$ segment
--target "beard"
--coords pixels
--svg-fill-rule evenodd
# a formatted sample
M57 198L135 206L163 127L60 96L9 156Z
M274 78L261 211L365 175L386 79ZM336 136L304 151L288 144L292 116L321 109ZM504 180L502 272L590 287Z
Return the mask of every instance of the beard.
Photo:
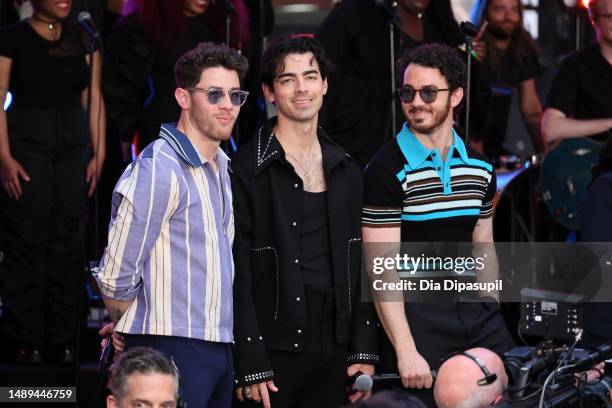
M441 126L446 120L450 113L450 97L448 97L446 104L442 110L434 110L431 106L415 108L417 107L410 108L409 114L420 112L430 113L432 116L432 123L428 125L424 123L417 120L410 121L410 128L419 133L428 135L431 134Z
M214 122L214 119L210 120L206 120L199 112L198 109L191 109L190 112L191 118L191 122L198 130L202 134L213 140L220 141L224 141L229 140L233 129L233 124L227 128L222 127Z
M506 30L500 27L494 26L490 24L489 24L486 29L492 36L500 40L506 40L512 38L517 34L519 29L519 25L518 24L509 32Z

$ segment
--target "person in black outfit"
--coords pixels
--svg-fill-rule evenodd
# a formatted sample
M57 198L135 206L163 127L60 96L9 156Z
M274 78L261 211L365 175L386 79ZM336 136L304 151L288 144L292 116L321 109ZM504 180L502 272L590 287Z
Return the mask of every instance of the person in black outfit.
M103 91L108 110L110 134L109 140L118 138L123 147L124 161L129 161L129 146L136 132L139 136L138 143L140 147L146 146L158 137L161 123L174 122L178 119L180 111L174 97L175 84L174 73L174 65L178 57L202 42L218 42L222 39L214 32L204 17L208 4L202 5L194 0L182 0L178 2L160 2L152 0L144 0L143 2L129 1L124 10L125 17L121 20L111 35L103 69Z
M395 99L391 86L391 60L389 22L394 22L394 56L398 59L404 50L412 49L423 43L442 43L455 47L464 43L464 38L454 18L449 0L399 0L395 9L389 5L395 2L370 0L344 0L336 5L317 30L316 37L322 44L337 69L330 77L329 90L321 115L321 122L336 142L346 149L357 162L363 168L378 149L388 140L394 137L391 121L391 107L395 105L396 115L395 131L399 131L403 122L401 108ZM472 78L472 107L470 132L474 138L482 134L480 126L490 93L490 86L480 64L475 61ZM401 80L395 83L398 88Z
M269 45L262 58L262 79L266 99L277 107L277 116L258 131L232 158L232 185L236 227L234 254L236 273L234 284L235 336L235 370L238 399L249 406L249 400L264 401L264 407L336 407L343 404L347 377L359 371L372 374L377 360L377 323L372 305L360 302L361 242L359 216L362 198L362 177L358 167L343 149L334 144L318 125L317 116L327 89L327 76L330 64L317 40L305 37L282 37ZM351 399L362 397L364 393L356 392Z
M597 43L583 49L566 58L561 64L553 80L547 97L545 109L542 120L542 130L545 141L550 142L571 138L590 136L599 141L605 141L606 135L612 128L612 106L609 95L612 94L612 0L592 0L589 4L589 15L597 37Z
M580 239L584 242L612 242L612 136L603 147L601 151L598 163L593 167L592 180L585 197L582 212L582 225ZM586 303L583 308L584 324L583 344L589 347L598 346L612 339L612 302L601 302L599 303Z
M540 131L542 108L536 89L535 78L540 75L540 70L535 43L523 25L523 6L520 0L486 0L479 25L481 29L484 23L489 22L482 36L482 41L474 47L482 60L491 79L493 90L484 119L482 145L476 142L473 146L491 158L508 153L502 146L505 140L509 114L513 95L518 92L520 109L536 153L543 153L545 149Z
M85 31L64 21L70 10L70 1L64 4L49 0L33 0L34 12L31 18L6 27L0 34L0 101L4 102L8 90L15 99L7 112L0 110L0 156L2 188L0 195L0 248L4 253L0 286L3 305L4 329L9 338L22 344L18 357L33 363L41 361L41 349L47 345L51 351L58 349L68 361L72 354L77 322L77 299L80 294L78 284L83 262L81 251L85 182L89 182L88 193L93 194L105 157L105 121L104 106L100 91L100 56L97 50L93 55L93 64L86 52L91 44ZM92 71L90 128L85 128L85 107L90 68ZM92 159L87 156L88 132L91 138Z

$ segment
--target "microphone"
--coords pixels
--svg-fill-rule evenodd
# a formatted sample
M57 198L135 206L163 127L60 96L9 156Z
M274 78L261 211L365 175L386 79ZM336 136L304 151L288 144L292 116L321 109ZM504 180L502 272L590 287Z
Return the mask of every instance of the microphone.
M366 392L371 390L375 382L394 382L401 381L401 376L398 374L376 374L371 376L360 371L358 371L351 377L357 391ZM431 370L432 379L434 383L437 375L437 370Z
M217 4L218 1L222 6L225 9L226 13L236 15L237 13L236 9L232 3L228 0L213 0L213 4Z
M95 27L92 20L89 12L83 11L78 14L78 21L82 28L88 33L92 40L98 40L100 36Z
M112 338L112 333L106 337L106 344L101 353L99 360L98 373L102 373L106 371L110 364L114 355L114 350Z
M478 28L473 24L471 22L465 21L461 23L460 24L460 31L467 37L473 38L477 36L478 32Z

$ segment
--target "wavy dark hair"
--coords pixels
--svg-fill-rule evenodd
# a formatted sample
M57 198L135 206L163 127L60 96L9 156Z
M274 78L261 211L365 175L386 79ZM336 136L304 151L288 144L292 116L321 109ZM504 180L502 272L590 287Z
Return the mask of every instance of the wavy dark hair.
M519 12L519 24L510 37L510 45L508 49L513 55L514 59L524 65L530 64L530 59L533 55L537 55L537 45L529 33L524 27L523 22L523 14L524 8L521 0L516 0ZM487 46L487 59L495 73L499 74L501 66L501 56L499 51L493 46L494 36L487 29L481 38ZM482 10L479 22L479 29L488 18L489 10L494 0L485 0L485 4Z
M413 63L421 66L439 69L441 73L446 80L450 89L465 88L466 78L466 65L460 56L459 51L446 45L434 43L428 43L404 52L396 64L397 70L398 84L403 84L403 78L405 71L409 64Z
M188 88L196 86L200 80L202 72L207 68L220 67L230 70L236 71L240 79L244 78L248 69L248 62L246 58L233 49L223 44L208 43L201 43L195 48L180 56L174 67L176 86L182 88Z
M271 88L275 79L277 74L283 70L285 57L290 54L303 54L311 52L318 64L320 73L323 80L333 71L334 67L331 61L326 55L320 42L308 35L296 34L288 34L280 37L270 43L262 55L261 68L261 82Z

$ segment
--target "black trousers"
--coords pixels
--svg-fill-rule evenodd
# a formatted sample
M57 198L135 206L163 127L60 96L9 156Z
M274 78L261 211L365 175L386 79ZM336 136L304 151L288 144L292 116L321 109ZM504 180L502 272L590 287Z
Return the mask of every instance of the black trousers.
M406 314L418 352L423 356L433 370L437 370L448 356L455 351L463 351L471 348L480 347L488 348L500 355L514 347L514 343L510 334L507 329L497 303L491 302L467 302L455 303L450 301L437 303L406 303ZM384 332L381 338L381 363L377 369L378 373L397 373L397 362L394 350ZM435 407L432 389L425 390L408 390L419 398L429 407Z
M335 310L332 292L321 292L307 289L305 294L308 310L308 322L303 352L294 352L274 350L267 350L275 374L274 381L279 390L275 393L270 391L271 406L277 408L335 408L343 405L345 400L347 344L337 344L335 337ZM261 407L261 404L256 404L252 402L246 402L242 404L236 403L235 407Z
M30 182L20 180L23 196L18 200L9 199L4 188L0 192L0 247L4 253L0 278L0 293L3 303L3 326L5 333L18 342L33 346L42 346L46 343L69 345L74 343L77 315L77 297L80 293L78 284L83 262L81 251L84 198L85 154L85 137L82 133L83 114L80 108L57 110L44 110L28 109L15 105L7 113L11 154L23 167L30 177Z

